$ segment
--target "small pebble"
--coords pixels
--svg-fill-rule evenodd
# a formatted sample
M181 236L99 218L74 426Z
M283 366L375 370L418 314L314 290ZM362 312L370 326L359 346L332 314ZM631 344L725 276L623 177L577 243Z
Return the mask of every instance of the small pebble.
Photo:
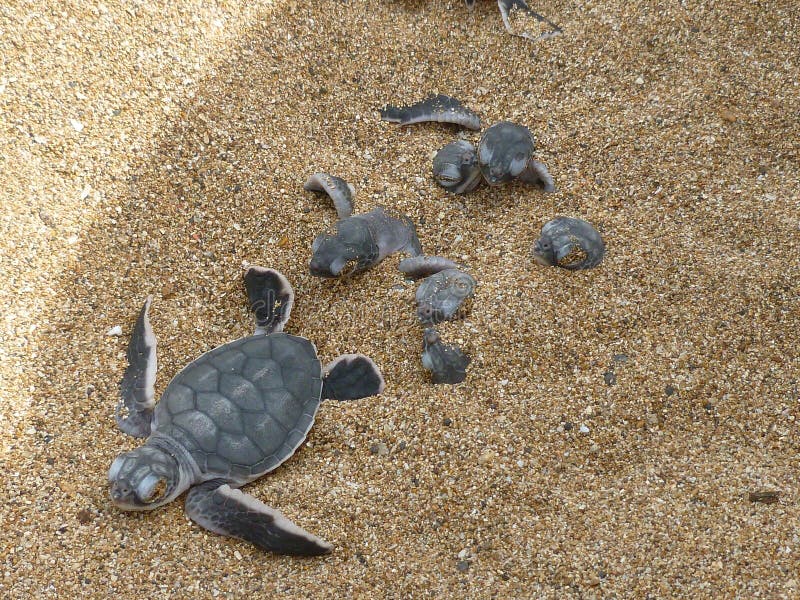
M456 567L458 571L463 573L468 571L470 567L470 563L465 560L461 560L457 562Z
M389 454L389 450L386 444L382 442L376 442L370 445L370 452L375 455L382 456L386 456Z
M581 424L579 431L582 434L588 434L590 430L585 424Z
M121 336L122 334L122 330L121 326L117 325L109 329L106 333L107 336Z

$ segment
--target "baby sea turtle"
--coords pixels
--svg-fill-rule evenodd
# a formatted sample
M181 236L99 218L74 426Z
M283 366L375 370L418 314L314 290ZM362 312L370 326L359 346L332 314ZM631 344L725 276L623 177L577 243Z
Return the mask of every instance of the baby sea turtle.
M507 121L500 121L485 130L478 145L478 164L485 180L491 185L503 184L515 179L534 185L547 192L551 192L555 190L552 178L543 164L533 159L535 144L533 136L526 127Z
M469 356L465 355L457 346L445 344L441 341L440 335L436 329L429 327L423 332L423 348L422 361L423 367L431 372L433 383L455 384L464 381L466 377L466 370L471 360Z
M545 17L531 10L525 0L497 0L498 5L504 25L508 33L534 41L542 39L546 39L560 35L563 31L560 27ZM534 35L526 31L517 34L512 27L511 22L511 17L516 14L519 14L524 17L529 17L552 28L551 30L538 35ZM464 0L468 9L472 10L474 6L475 0Z
M540 237L534 244L532 251L534 259L540 264L547 266L559 266L569 270L589 269L599 265L603 259L605 249L603 241L598 231L589 223L580 219L568 217L558 217L545 224L542 228Z
M406 125L423 122L434 122L458 124L466 128L478 131L481 127L480 118L476 113L465 106L458 99L442 94L438 94L429 97L421 101L405 107L387 106L381 110L381 120L398 123L402 125Z
M473 296L477 283L473 277L459 268L454 262L442 257L430 256L422 256L404 259L398 266L399 270L414 279L423 278L416 292L417 314L421 323L429 325L455 319L463 314L462 308L465 302Z
M421 254L421 246L413 222L406 216L392 216L382 207L378 207L367 213L351 216L354 189L342 180L323 173L319 173L312 176L306 184L305 189L316 190L320 189L332 194L340 220L327 232L319 234L312 243L312 258L309 265L311 275L324 278L347 277L360 273L376 265L392 253L405 252L415 256ZM351 192L348 198L344 190Z
M544 164L533 158L535 146L533 135L526 127L507 121L502 121L487 128L480 139L477 150L471 143L461 140L448 144L438 151L433 161L433 176L442 187L454 193L466 193L477 187L482 178L490 185L501 185L514 180L519 180L547 192L553 192L555 188L553 180Z
M381 393L385 385L378 367L365 355L342 355L323 368L312 343L304 338L280 332L289 316L294 294L289 282L277 271L253 266L245 277L248 295L256 313L257 329L265 332L226 343L200 356L171 379L159 402L155 403L156 341L147 315L152 301L148 298L137 319L128 348L128 365L121 386L121 405L127 409L128 416L117 415L117 422L124 432L147 439L143 445L114 459L108 474L112 501L123 510L151 510L170 502L188 489L184 510L197 524L218 534L243 539L263 549L283 554L316 555L330 552L332 545L296 526L281 513L237 489L280 466L303 443L323 399L349 400Z
M466 193L476 188L481 180L481 171L479 167L475 147L470 143L464 140L459 140L448 144L438 151L433 161L433 174L438 184L451 192L458 194Z

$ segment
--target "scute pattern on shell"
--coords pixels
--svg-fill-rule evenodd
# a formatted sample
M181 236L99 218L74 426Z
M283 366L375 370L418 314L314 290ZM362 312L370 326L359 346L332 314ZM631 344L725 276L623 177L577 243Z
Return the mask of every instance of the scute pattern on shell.
M437 323L447 320L451 320L459 316L459 311L465 302L473 295L476 285L475 279L470 275L458 269L445 269L424 279L416 291L416 300L418 304L418 317L422 323Z
M258 335L240 339L221 346L203 355L183 369L168 386L156 408L154 430L170 436L185 447L208 479L218 477L242 484L252 480L275 468L291 456L305 438L312 425L319 406L322 387L321 368L314 345L306 339L282 333L276 333L269 336Z

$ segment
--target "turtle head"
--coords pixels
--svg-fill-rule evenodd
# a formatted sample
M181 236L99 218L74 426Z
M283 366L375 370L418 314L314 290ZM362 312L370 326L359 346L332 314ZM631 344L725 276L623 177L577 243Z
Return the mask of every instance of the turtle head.
M309 269L312 276L328 278L345 277L353 274L357 266L359 254L353 244L349 244L339 236L322 233L315 238L312 247L313 255L309 265Z
M536 262L544 266L553 266L556 262L554 249L552 240L549 235L542 235L534 244L532 250L532 256Z
M122 454L116 458L109 469L110 495L115 505L124 510L152 510L174 500L185 488L180 485L181 475L177 460L167 452L152 446L146 445L132 451Z
M478 162L484 178L490 185L500 185L508 182L520 175L526 167L534 148L533 138L528 129L510 122L500 122L487 129L479 142L478 151Z

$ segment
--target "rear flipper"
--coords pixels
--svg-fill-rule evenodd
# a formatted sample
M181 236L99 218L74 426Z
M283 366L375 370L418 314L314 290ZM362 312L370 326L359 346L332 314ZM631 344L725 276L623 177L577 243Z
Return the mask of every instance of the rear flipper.
M447 269L459 269L458 264L446 258L439 256L434 256L420 255L403 259L398 265L398 269L403 273L412 279L421 279Z
M510 34L534 41L542 39L546 39L560 35L563 31L560 27L545 17L533 11L524 0L498 0L498 6L506 29ZM526 31L517 34L513 29L510 22L510 15L517 10L522 12L527 16L532 18L539 22L550 26L552 30L538 35L534 35Z
M252 265L243 276L251 311L254 313L256 325L254 335L265 334L282 331L285 324L289 319L294 299L294 293L292 287L286 278L276 270Z
M331 544L307 532L290 521L279 511L269 507L255 498L229 486L220 480L211 480L190 489L186 497L185 509L188 516L199 525L215 533L244 540L251 543L264 550L281 554L313 556L329 553L332 549Z
M380 394L384 390L385 384L382 374L375 363L369 358L362 354L346 354L337 358L326 366L323 372L323 378L322 399L352 400Z
M554 180L543 163L531 159L527 164L525 169L519 174L518 178L525 183L536 187L545 192L555 192Z
M315 173L309 177L304 186L304 190L309 191L326 193L333 200L339 219L343 219L351 216L353 212L353 201L355 194L355 190L352 185L341 178L324 173Z
M153 296L148 296L139 314L130 338L127 353L128 364L120 384L120 399L116 409L115 420L122 431L135 437L144 438L150 436L153 411L155 405L154 386L157 368L156 348L157 342L150 323L148 314ZM127 412L127 416L122 416L123 406Z

